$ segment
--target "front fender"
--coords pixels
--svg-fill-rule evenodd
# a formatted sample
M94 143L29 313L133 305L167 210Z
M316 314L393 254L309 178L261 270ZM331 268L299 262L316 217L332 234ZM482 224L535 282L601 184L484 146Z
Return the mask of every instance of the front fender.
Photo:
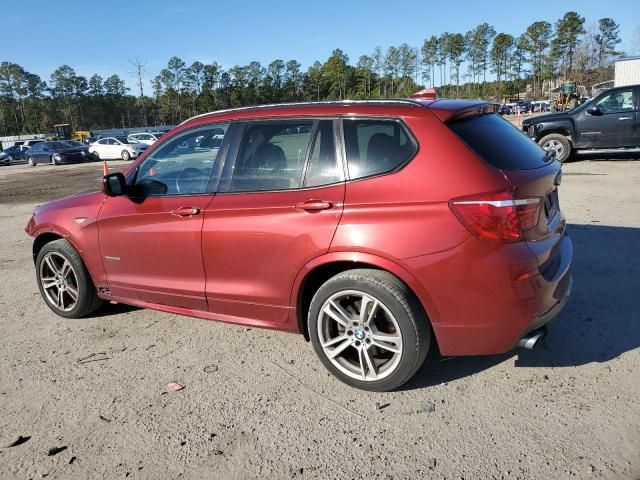
M558 133L569 137L569 140L573 143L575 136L574 137L575 129L572 120L565 119L565 120L544 121L536 125L536 142L546 135L553 133Z
M45 234L51 234L66 239L79 253L94 283L97 287L106 285L106 277L99 246L97 219L104 195L100 192L90 192L50 202L36 208L25 229L28 234L36 239Z

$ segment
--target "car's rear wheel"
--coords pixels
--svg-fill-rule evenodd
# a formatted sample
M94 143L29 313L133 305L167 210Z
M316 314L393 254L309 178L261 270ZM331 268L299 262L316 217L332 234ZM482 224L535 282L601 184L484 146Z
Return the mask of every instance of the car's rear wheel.
M85 266L79 254L67 240L61 239L46 244L39 252L36 261L36 271L39 289L47 305L58 315L68 318L81 318L95 311L104 302L97 296L95 287Z
M122 160L127 161L129 161L131 157L130 153L126 150L124 150L121 152L121 156Z
M541 138L537 143L545 150L551 150L555 152L556 158L559 162L564 162L570 157L572 149L571 142L564 136L560 134L550 134Z
M33 158L32 157L28 157L27 162L30 167L34 167L36 164Z
M357 388L374 391L387 391L399 387L412 377L425 360L430 344L430 328L419 302L405 284L388 272L369 269L356 269L343 272L333 277L320 287L312 299L309 311L309 333L314 349L327 369L342 381Z

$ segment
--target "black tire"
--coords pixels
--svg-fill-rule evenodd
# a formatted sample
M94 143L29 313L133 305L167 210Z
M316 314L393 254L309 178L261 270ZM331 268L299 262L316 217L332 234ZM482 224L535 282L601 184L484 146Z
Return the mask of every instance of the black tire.
M90 314L96 310L105 302L97 296L96 289L88 272L79 254L67 240L61 239L46 244L40 251L37 256L36 263L36 278L40 292L45 302L53 312L60 316L67 318L81 318ZM63 258L69 262L73 270L77 285L73 285L77 288L77 298L75 306L71 309L66 311L53 304L45 290L41 279L42 263L45 259L51 253L55 254L57 258Z
M123 150L121 153L121 159L124 161L128 161L131 159L131 155L130 154L127 150Z
M563 135L554 133L546 135L539 140L538 143L543 148L550 143L560 144L560 148L556 149L556 158L560 163L564 162L569 159L572 153L572 145L569 139Z
M93 158L95 161L99 161L100 160L100 156L98 152L99 151L95 151L93 152L92 153Z
M36 163L34 161L32 157L28 157L27 160L28 165L31 167L35 167Z
M387 391L395 389L407 382L423 364L431 345L431 330L422 307L416 297L402 281L388 272L370 269L356 269L343 272L331 278L318 289L311 302L308 315L309 335L315 351L326 368L341 381L353 387L370 391ZM341 292L354 290L366 294L379 302L391 312L399 326L402 343L400 358L394 369L384 378L367 380L357 379L344 373L329 359L322 346L319 332L320 314L322 308L328 300ZM347 347L345 351L356 347Z
M58 166L59 164L53 157L53 155L50 159L50 161L51 165Z

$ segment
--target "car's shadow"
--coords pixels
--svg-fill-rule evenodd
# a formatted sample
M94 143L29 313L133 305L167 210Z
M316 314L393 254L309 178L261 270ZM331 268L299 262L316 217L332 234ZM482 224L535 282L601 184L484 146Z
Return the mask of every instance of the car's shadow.
M636 160L640 160L640 153L636 152L625 152L605 153L594 151L584 151L572 154L570 158L565 163L576 163L587 160L605 160L609 161Z
M549 335L533 350L517 349L502 355L483 357L436 358L427 362L404 388L415 389L452 381L487 369L507 359L515 357L515 367L559 367L578 366L594 362L605 362L640 347L640 234L640 229L590 225L570 225L568 229L574 244L574 256L572 268L574 281L572 296L562 312L549 326Z
M141 310L141 308L129 305L119 303L115 304L112 304L106 301L100 308L88 316L87 318L94 318L111 316L121 314L125 314L137 310Z

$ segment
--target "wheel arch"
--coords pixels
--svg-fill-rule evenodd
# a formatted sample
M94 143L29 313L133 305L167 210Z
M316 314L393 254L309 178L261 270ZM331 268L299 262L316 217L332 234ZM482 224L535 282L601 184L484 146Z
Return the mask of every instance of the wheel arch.
M548 135L553 134L558 134L563 136L567 138L571 145L573 145L573 140L572 133L570 127L558 125L559 126L553 126L542 130L537 133L536 138L536 142L538 142L543 138Z
M33 242L32 248L33 260L35 264L37 257L39 253L45 245L54 241L65 238L64 236L53 232L48 231L40 234L36 236Z
M415 278L402 266L388 259L369 254L346 252L337 252L318 257L309 262L299 273L294 284L290 301L290 305L295 313L295 318L299 330L304 336L309 341L307 312L314 294L322 284L334 276L347 270L362 268L369 268L388 272L400 279L416 297L431 328L433 322L438 322L439 318L436 308L427 293ZM434 334L434 342L438 342Z

